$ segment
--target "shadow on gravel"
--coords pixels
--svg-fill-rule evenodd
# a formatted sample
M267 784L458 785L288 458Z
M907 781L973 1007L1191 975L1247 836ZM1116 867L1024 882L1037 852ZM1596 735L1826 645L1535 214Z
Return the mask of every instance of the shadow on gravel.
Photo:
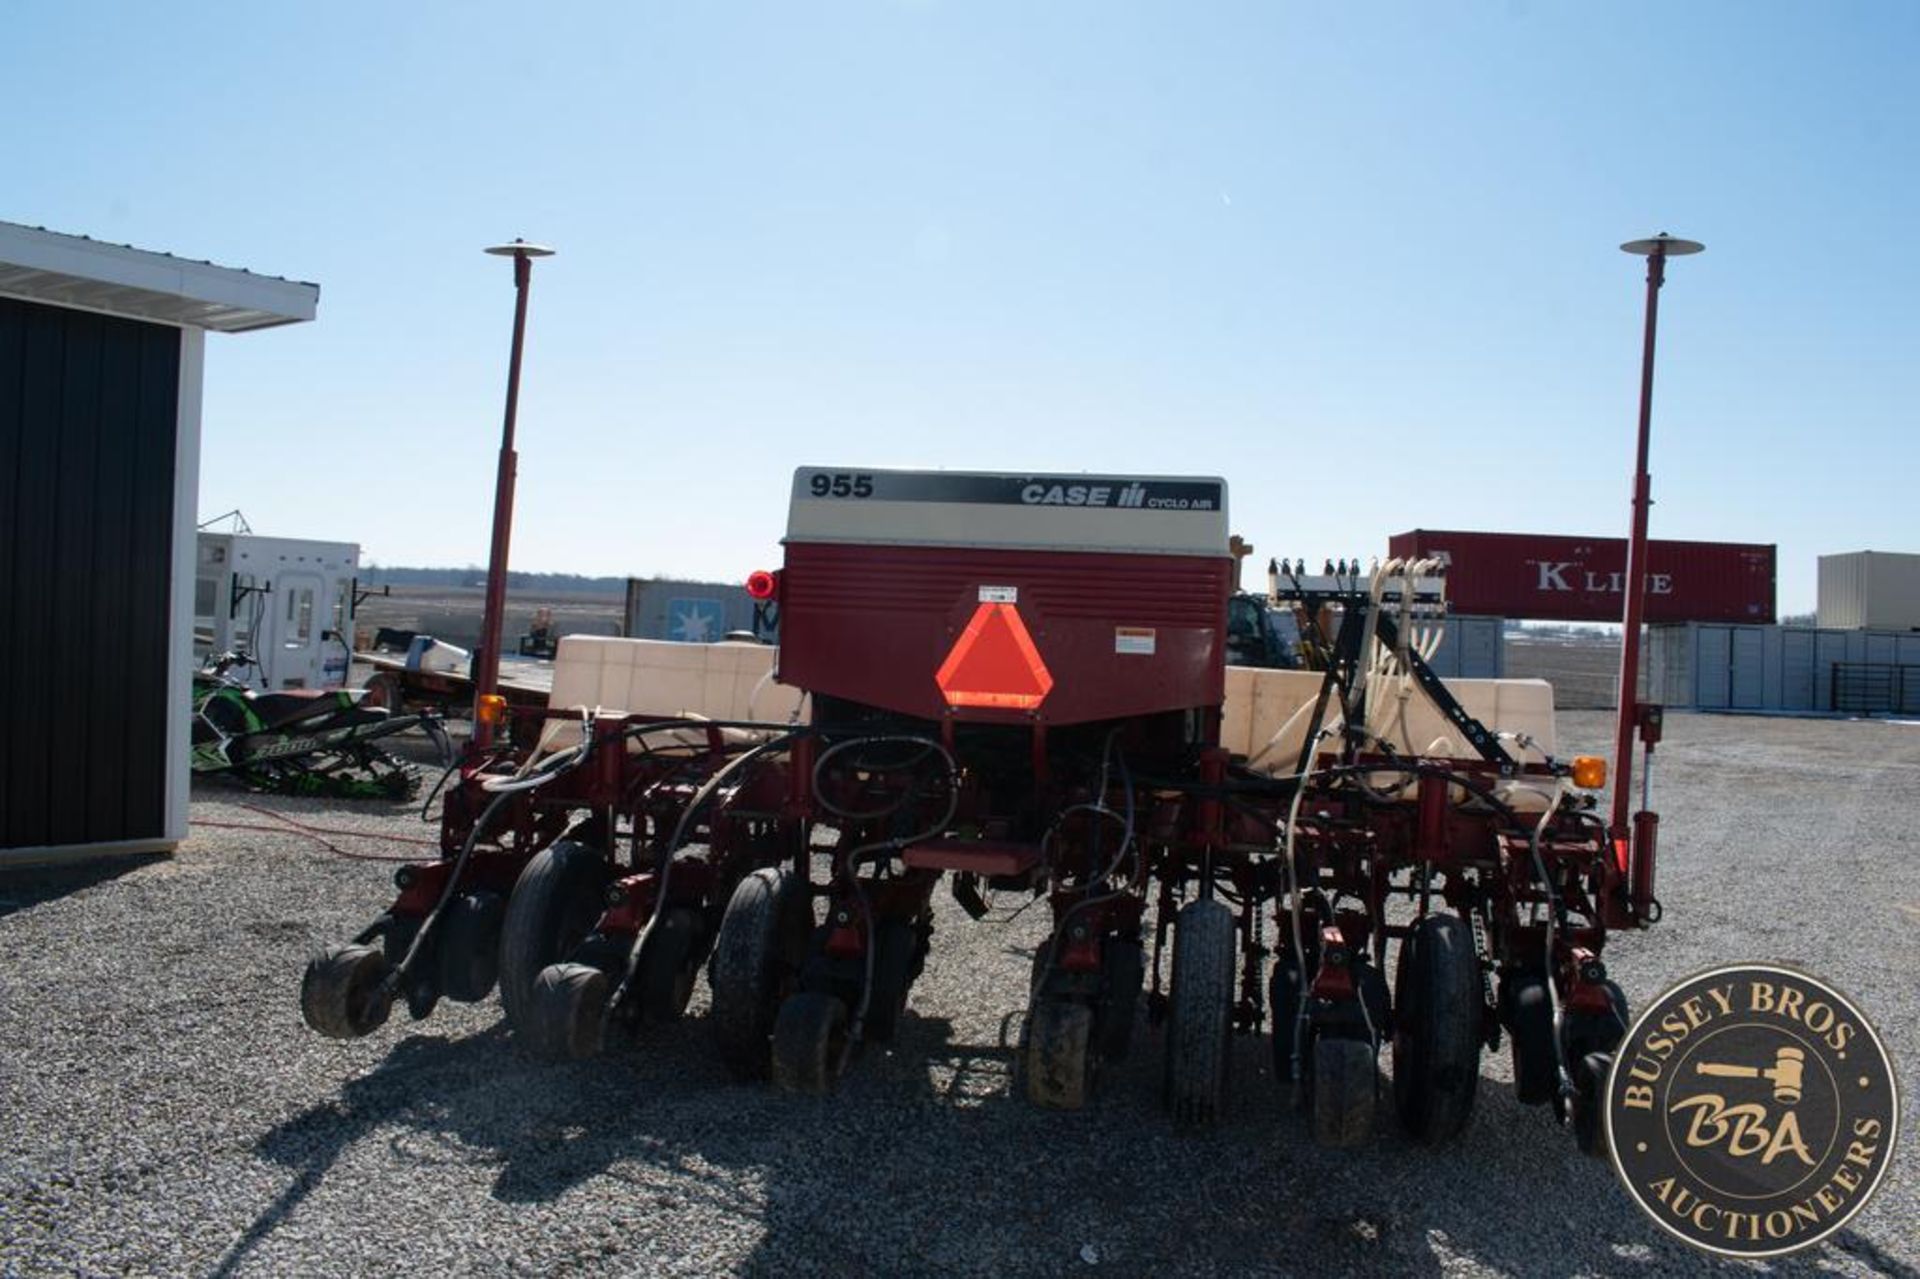
M611 1200L631 1206L631 1229L657 1234L665 1221L731 1219L760 1241L748 1257L713 1258L706 1266L758 1273L1027 1273L1099 1268L1122 1273L1443 1273L1483 1267L1510 1273L1648 1274L1731 1269L1669 1241L1625 1199L1605 1163L1576 1155L1570 1136L1487 1078L1463 1140L1436 1150L1412 1144L1392 1129L1390 1089L1382 1096L1382 1135L1361 1151L1319 1151L1273 1077L1265 1043L1244 1040L1236 1053L1232 1120L1208 1133L1175 1130L1158 1107L1159 1043L1142 1026L1132 1059L1111 1072L1096 1103L1081 1113L1038 1112L1019 1099L1009 1053L996 1044L955 1043L950 1023L908 1014L894 1044L869 1048L832 1098L796 1098L732 1081L713 1060L701 1019L651 1031L631 1049L591 1063L551 1065L515 1053L503 1027L457 1039L410 1033L374 1069L258 1140L255 1153L294 1171L293 1180L224 1256L214 1274L228 1275L312 1194L351 1146L373 1138L427 1179L449 1164L495 1168L492 1197L508 1204L552 1204L595 1177L622 1184ZM1912 1276L1913 1270L1849 1231L1835 1245L1882 1272ZM1818 1255L1772 1265L1776 1274L1814 1268ZM700 1264L699 1239L675 1240Z
M343 1085L337 1098L312 1107L268 1132L255 1143L254 1152L264 1159L296 1170L295 1178L234 1243L211 1272L215 1276L233 1275L249 1254L313 1192L346 1150L388 1124L405 1123L422 1113L429 1113L447 1086L471 1081L478 1073L491 1073L513 1060L503 1026L458 1040L426 1035L409 1035L396 1043L386 1059L372 1071Z
M93 859L79 863L0 870L0 918L21 910L29 909L111 881L139 869L167 859L169 855L162 852Z
M1843 1229L1831 1241L1837 1249L1855 1258L1875 1272L1897 1279L1920 1279L1920 1269L1892 1257L1874 1243L1850 1229Z

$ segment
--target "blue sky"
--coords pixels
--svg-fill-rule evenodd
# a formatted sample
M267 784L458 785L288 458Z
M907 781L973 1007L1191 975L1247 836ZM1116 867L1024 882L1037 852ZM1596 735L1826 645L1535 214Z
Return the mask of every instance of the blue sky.
M1638 369L1641 272L1616 244L1663 228L1708 242L1707 255L1675 264L1663 301L1654 449L1655 536L1778 542L1782 609L1811 608L1816 554L1865 548L1920 551L1914 516L1920 227L1920 5L822 3L818 4L126 6L14 2L0 56L0 217L320 282L317 324L209 342L201 514L242 507L260 532L357 540L380 563L483 563L511 305L510 270L479 247L520 234L561 250L537 269L522 416L515 568L735 578L776 560L790 469L805 464L1225 474L1234 522L1261 554L1371 555L1406 527L1624 533Z

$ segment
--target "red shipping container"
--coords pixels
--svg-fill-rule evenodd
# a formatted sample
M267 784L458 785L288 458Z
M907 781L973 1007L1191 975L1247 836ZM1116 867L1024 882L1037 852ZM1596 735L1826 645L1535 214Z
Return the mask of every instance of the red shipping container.
M1619 623L1623 619L1627 540L1506 533L1416 530L1391 537L1390 555L1405 558L1442 558L1446 563L1448 607L1455 613L1520 619ZM1646 619L1650 622L1729 622L1767 624L1775 622L1776 548L1771 545L1653 540L1649 546Z

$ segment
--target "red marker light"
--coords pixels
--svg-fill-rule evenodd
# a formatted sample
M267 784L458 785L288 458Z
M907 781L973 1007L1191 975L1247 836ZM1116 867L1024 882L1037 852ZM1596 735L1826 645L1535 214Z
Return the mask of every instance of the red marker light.
M745 583L745 588L750 598L759 601L773 599L777 590L777 578L774 573L764 570L759 570L750 574Z

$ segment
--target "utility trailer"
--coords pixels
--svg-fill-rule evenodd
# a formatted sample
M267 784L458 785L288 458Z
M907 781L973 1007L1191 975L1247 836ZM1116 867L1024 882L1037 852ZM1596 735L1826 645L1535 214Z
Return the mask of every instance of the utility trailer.
M990 892L1044 897L1053 924L1033 960L1018 1056L1021 1091L1038 1106L1073 1109L1095 1093L1104 1067L1134 1049L1142 1010L1159 1043L1165 1104L1181 1122L1208 1124L1226 1111L1231 1037L1261 1033L1320 1142L1351 1146L1374 1131L1382 1048L1392 1043L1392 1107L1417 1139L1444 1141L1467 1122L1485 1049L1510 1044L1520 1101L1551 1106L1590 1150L1601 1141L1596 1095L1627 1010L1600 957L1610 932L1652 922L1652 814L1615 842L1594 812L1604 762L1555 756L1550 688L1530 681L1440 681L1428 663L1444 621L1444 582L1431 562L1317 575L1270 565L1268 603L1301 619L1302 670L1230 668L1225 653L1233 577L1221 479L908 472L804 467L793 478L783 567L751 584L781 614L781 648L569 638L561 643L551 704L539 711L495 705L505 741L468 762L443 803L440 857L400 871L398 898L354 940L315 957L302 988L305 1019L326 1035L368 1034L400 998L418 1018L440 998L481 999L498 983L514 1035L538 1053L582 1057L680 1015L703 966L713 995L708 1032L736 1075L827 1093L864 1043L891 1037L932 948L931 893L944 882L968 915L984 915Z
M387 707L396 714L408 711L431 711L447 717L467 717L472 713L475 691L469 652L416 633L380 628L370 647L353 652L353 661L371 669L365 685L368 705ZM551 662L509 657L502 660L502 676L497 691L513 707L535 712L546 706L554 671Z

